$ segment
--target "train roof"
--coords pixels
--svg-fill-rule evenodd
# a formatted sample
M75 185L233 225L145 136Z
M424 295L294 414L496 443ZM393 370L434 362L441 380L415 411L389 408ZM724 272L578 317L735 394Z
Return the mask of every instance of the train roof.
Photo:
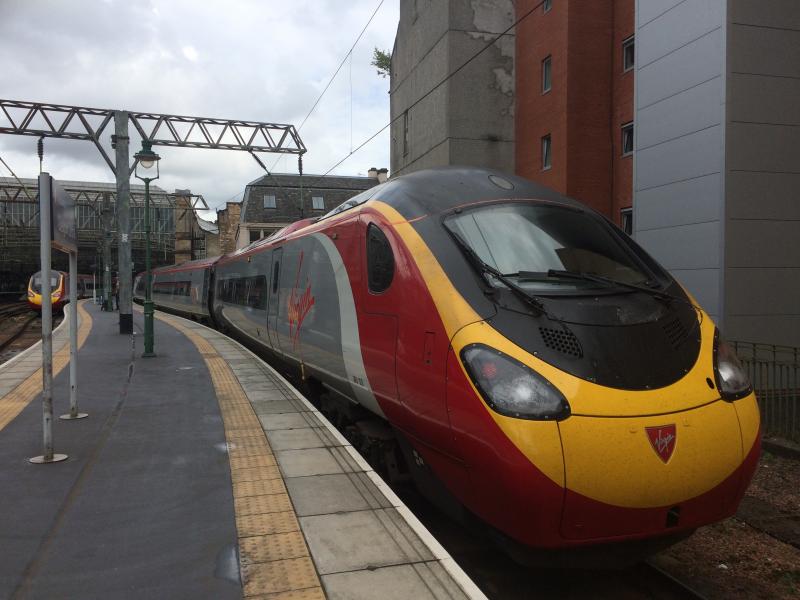
M364 195L387 203L409 220L431 214L435 214L454 207L475 202L505 199L540 199L570 207L586 209L586 205L535 182L497 170L471 167L450 166L423 170L394 178L368 191Z
M205 269L213 265L221 258L217 256L209 258L199 259L187 261L174 265L164 266L152 269L152 273L162 273L183 271ZM144 272L139 273L141 276Z

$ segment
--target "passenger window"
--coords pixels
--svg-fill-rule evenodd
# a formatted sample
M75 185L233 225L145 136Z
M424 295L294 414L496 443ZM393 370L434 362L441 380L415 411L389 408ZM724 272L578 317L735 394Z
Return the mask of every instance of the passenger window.
M394 259L391 247L385 234L374 224L370 224L367 229L367 255L368 287L370 292L381 293L387 290L391 284L394 272Z

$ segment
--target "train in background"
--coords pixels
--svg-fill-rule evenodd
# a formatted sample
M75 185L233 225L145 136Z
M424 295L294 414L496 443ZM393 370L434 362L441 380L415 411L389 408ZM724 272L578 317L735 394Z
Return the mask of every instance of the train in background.
M361 193L319 219L306 219L229 255L153 270L154 305L208 323L280 359L322 396L322 410L368 454L381 457L388 475L410 475L423 493L456 518L484 524L510 555L524 562L568 564L591 549L591 557L624 562L668 546L701 526L733 516L753 475L760 451L760 421L756 400L746 374L708 315L666 270L607 219L578 202L527 180L484 169L450 167L407 174ZM139 302L144 297L144 277L137 277L134 294Z
M69 274L63 271L51 270L51 282L50 280L52 309L55 313L63 310L63 306L69 301ZM37 311L41 311L42 303L42 281L41 272L36 272L29 279L27 290L27 302L30 308ZM93 275L77 274L77 293L78 299L90 297L94 294L95 282Z

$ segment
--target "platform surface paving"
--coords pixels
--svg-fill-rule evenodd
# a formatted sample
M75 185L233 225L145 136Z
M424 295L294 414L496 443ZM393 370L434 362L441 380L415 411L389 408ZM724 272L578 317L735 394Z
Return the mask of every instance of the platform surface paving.
M72 422L54 420L55 450L71 456L64 464L30 465L26 459L41 452L41 356L37 348L0 369L0 487L5 508L0 514L0 598L269 598L280 599L349 598L481 598L482 594L389 488L317 410L268 365L239 344L213 330L178 317L156 313L156 359L141 359L141 336L119 336L116 313L103 313L87 302L80 308L79 402L90 418ZM67 326L56 332L53 350L62 352L54 385L55 415L68 410ZM135 327L141 333L141 314L135 312Z

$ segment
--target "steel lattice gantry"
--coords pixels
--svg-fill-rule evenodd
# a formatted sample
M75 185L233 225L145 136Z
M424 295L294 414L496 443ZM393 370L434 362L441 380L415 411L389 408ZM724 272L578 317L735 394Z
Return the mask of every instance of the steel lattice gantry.
M235 150L251 152L302 154L307 151L294 125L237 120L171 115L142 112L128 112L128 119L141 137L155 145L192 148ZM115 110L9 100L0 99L0 108L11 126L0 126L0 133L92 141L111 170L116 173L115 165L100 143L101 136L105 133L112 134L108 127L114 118Z
M37 179L0 178L0 271L6 279L6 287L19 286L20 280L38 269L39 220ZM118 231L118 223L115 217L116 189L114 184L104 183L63 181L61 186L76 200L76 221L79 237L80 272L89 273L98 262L98 257L105 239L113 247ZM176 225L183 211L209 209L202 195L187 193L167 193L156 187L151 193L151 216L153 244L157 264L171 264L175 253ZM142 268L145 244L144 225L144 186L134 185L130 193L132 259L135 270ZM112 270L117 270L112 261Z
M140 136L152 145L192 148L247 151L265 169L257 153L305 154L306 149L294 126L274 123L160 114L155 113L93 108L0 99L0 133L91 141L96 147L116 178L118 233L118 267L120 274L127 274L119 278L120 333L131 334L133 330L131 295L133 271L131 248L130 202L130 176L136 167L136 163L130 164L129 137L129 125L133 126ZM115 157L113 161L101 143L103 134L110 134ZM113 134L109 125L113 120Z

